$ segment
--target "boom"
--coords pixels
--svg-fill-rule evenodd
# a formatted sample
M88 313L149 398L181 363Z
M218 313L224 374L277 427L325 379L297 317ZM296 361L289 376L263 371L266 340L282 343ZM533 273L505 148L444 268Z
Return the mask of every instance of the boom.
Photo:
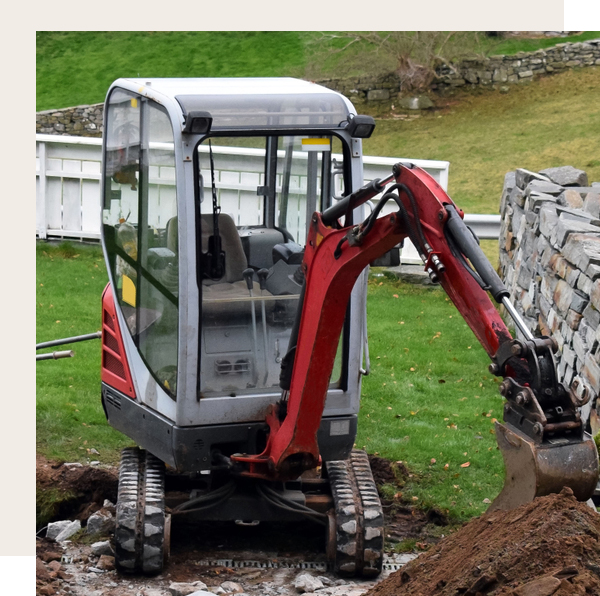
M305 281L296 324L287 354L282 364L281 386L283 391L281 400L270 408L267 417L270 433L265 450L259 455L234 455L231 459L244 465L243 475L282 480L294 478L319 464L317 434L323 411L330 376L350 294L359 275L368 264L408 237L417 248L431 277L440 283L492 360L490 372L505 377L500 390L507 399L504 412L505 425L498 425L498 438L507 466L507 476L528 473L536 478L534 490L552 492L555 486L570 485L580 498L588 498L596 484L598 472L597 452L592 441L585 440L582 422L577 407L586 402L572 390L568 393L557 380L553 355L557 347L551 338L534 339L528 331L524 340L514 340L488 295L489 289L497 302L505 304L522 330L527 330L508 300L509 293L483 254L471 232L462 221L463 214L433 178L420 168L396 164L392 177L384 181L374 181L323 213L313 214L302 265ZM360 225L341 227L337 219L382 191L387 182L395 183L385 192L372 214ZM397 212L378 218L381 207L391 199L398 205ZM574 453L581 461L581 468L574 471L566 462ZM516 458L506 459L511 447L520 453L519 469L514 469ZM537 464L551 454L552 466ZM509 501L515 501L513 488Z

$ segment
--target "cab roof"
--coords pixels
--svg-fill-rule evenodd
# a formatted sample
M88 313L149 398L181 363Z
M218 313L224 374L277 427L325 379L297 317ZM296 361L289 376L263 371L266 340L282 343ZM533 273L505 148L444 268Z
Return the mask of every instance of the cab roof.
M317 84L294 78L140 78L134 79L118 79L112 87L123 87L154 99L162 103L167 99L174 100L181 110L183 119L192 111L208 111L213 118L212 130L228 130L303 127L316 128L337 128L345 125L348 115L356 113L352 103L339 93Z

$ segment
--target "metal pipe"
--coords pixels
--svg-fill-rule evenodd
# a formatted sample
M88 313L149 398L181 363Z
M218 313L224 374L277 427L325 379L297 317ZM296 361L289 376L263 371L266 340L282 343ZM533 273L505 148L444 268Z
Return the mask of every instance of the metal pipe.
M268 346L266 316L266 311L264 297L264 292L266 285L266 279L269 272L265 267L256 272L259 279L261 294L261 308L263 332L264 350L264 356L265 374L263 384L265 387L268 379L269 370L267 356Z
M511 303L508 297L504 296L502 299L502 303L513 320L521 332L527 340L533 340L534 336L533 335L519 314Z
M99 331L94 333L66 338L49 341L36 344L36 350L51 347L67 344L90 340L95 339L100 339L102 336L102 332Z
M255 356L254 360L255 364L254 379L255 385L258 385L258 368L257 364L258 350L258 345L256 323L256 318L254 301L252 300L253 296L253 279L254 271L252 268L248 268L243 271L243 277L246 283L249 293L251 299L250 303L252 320L252 324L254 344L254 350Z
M68 350L70 351L60 351L44 354L36 355L36 361L43 360L66 358L73 357L75 352Z

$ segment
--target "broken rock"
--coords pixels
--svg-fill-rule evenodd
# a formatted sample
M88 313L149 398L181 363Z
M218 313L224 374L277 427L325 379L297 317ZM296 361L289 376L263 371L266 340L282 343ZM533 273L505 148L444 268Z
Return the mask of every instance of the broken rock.
M550 576L546 576L528 583L518 588L513 592L514 596L551 596L557 590L561 583L560 579Z
M227 593L241 593L244 591L242 587L238 583L231 581L226 581L221 584L221 588Z
M96 566L99 569L106 571L111 571L115 569L115 557L106 555L101 555Z
M55 538L56 542L61 542L67 540L75 534L81 530L81 523L79 520L75 520L69 522Z
M582 186L584 187L588 185L588 178L586 172L575 168L571 166L564 166L560 167L550 168L540 171L539 173L548 177L553 182L562 186Z
M110 541L101 541L93 543L91 546L92 553L96 555L103 555L114 556L114 552L110 543Z
M111 513L105 509L100 510L88 518L86 532L87 534L106 533L113 531L115 527L115 519Z
M295 589L302 593L303 592L313 592L320 589L324 587L323 582L319 579L309 574L299 574L295 579L293 584Z
M200 581L197 581L192 583L180 582L174 582L170 584L168 589L171 596L189 596L189 595L203 590L207 590L207 585Z

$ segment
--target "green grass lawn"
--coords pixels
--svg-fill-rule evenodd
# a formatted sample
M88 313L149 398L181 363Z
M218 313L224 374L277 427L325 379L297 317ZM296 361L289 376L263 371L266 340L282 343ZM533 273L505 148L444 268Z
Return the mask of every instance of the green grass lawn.
M404 461L413 475L403 489L403 499L423 507L435 506L449 512L452 518L464 520L483 511L485 498L493 499L502 484L502 462L495 446L492 420L501 413L501 402L496 383L486 371L489 360L443 291L404 284L381 276L372 278L369 284L368 315L372 372L364 381L357 446L390 459ZM74 349L74 358L37 362L37 449L48 458L71 461L117 463L120 449L132 441L107 426L100 402L100 341L94 340L54 349ZM37 342L99 331L101 319L101 294L108 279L100 248L82 245L37 243Z
M502 399L498 392L498 381L488 371L489 358L443 290L406 284L388 278L371 276L367 304L371 374L364 378L357 445L388 459L404 462L413 475L402 490L402 499L425 507L434 506L448 511L451 517L464 520L481 513L488 507L484 499L493 500L501 488L503 480L503 461L496 445L493 420L502 416Z
M48 457L69 461L97 460L106 463L117 463L120 448L132 442L107 425L100 401L100 340L93 340L41 351L39 353L72 349L75 355L71 358L36 362L37 404L36 434L38 451ZM100 331L101 322L101 294L107 282L107 275L101 250L98 246L74 245L58 246L39 242L37 248L36 279L37 297L36 301L37 343ZM94 454L92 448L100 453Z
M103 102L110 84L119 77L215 77L300 76L305 67L304 40L305 34L301 32L272 32L246 31L228 32L210 31L170 32L76 31L60 32L37 32L36 79L37 111Z

